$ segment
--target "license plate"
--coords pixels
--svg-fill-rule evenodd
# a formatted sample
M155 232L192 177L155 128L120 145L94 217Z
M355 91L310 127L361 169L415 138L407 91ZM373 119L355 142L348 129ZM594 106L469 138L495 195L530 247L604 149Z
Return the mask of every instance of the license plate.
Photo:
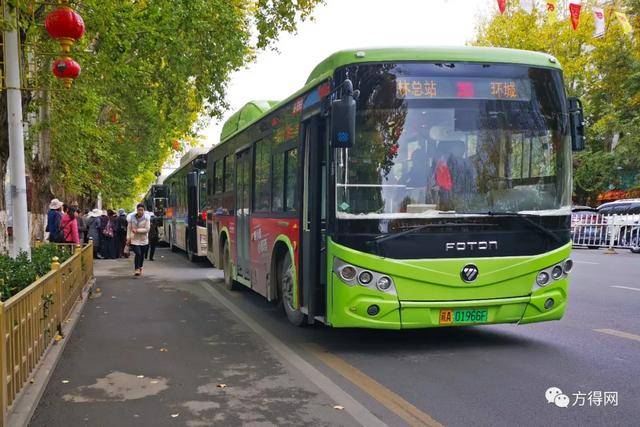
M487 322L488 316L488 309L440 309L440 325L455 324L464 324L483 323Z

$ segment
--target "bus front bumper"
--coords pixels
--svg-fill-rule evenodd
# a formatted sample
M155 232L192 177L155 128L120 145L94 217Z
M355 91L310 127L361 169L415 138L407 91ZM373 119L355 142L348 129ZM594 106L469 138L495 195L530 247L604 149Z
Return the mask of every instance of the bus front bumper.
M507 323L517 323L522 324L562 319L567 301L567 279L557 281L547 287L534 290L530 295L517 297L452 301L403 301L392 295L387 295L360 287L336 286L333 298L344 303L335 305L341 308L333 312L330 321L332 327L353 328L396 329L407 329ZM486 317L481 321L473 322L449 323L441 321L441 312L447 310L486 310ZM339 283L340 279L334 273L333 278L334 283Z

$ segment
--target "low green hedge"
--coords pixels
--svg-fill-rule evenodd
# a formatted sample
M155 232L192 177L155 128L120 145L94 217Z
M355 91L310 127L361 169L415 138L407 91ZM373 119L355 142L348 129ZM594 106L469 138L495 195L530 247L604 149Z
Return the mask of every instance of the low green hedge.
M35 281L38 277L42 277L50 271L51 267L52 257L58 256L60 264L72 256L72 247L65 247L52 244L44 244L39 247L32 248L30 261L25 253L20 253L16 259L4 254L0 254L0 278L3 282L0 288L0 299L4 301L22 290Z

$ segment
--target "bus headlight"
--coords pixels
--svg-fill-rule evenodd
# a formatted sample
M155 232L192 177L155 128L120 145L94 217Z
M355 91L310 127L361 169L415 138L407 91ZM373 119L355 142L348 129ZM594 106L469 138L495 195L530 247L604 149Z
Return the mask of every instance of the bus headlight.
M347 265L340 269L340 275L342 279L349 282L353 280L356 276L357 273L356 268L350 265Z
M366 271L361 272L359 276L358 275L358 280L361 284L366 286L366 285L370 284L373 279L373 276L371 272L364 270Z
M378 289L382 291L386 291L392 286L392 282L390 278L385 276L381 276L378 280L376 285Z
M540 286L544 286L548 284L550 279L550 278L549 274L545 271L539 272L535 282Z
M564 272L563 273L563 269L561 265L558 265L554 266L551 272L551 275L555 281L561 278Z
M336 257L335 256L333 264L333 271L340 279L342 284L352 287L358 285L373 291L380 291L388 294L397 295L397 293L393 279L385 274L350 264Z
M573 267L573 263L572 259L568 259L564 262L563 267L564 273L567 274L571 271Z

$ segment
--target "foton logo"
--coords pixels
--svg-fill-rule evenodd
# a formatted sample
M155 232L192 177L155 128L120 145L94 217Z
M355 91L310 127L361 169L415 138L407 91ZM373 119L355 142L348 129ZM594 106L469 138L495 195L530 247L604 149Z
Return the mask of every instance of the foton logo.
M497 241L470 241L466 242L449 242L445 243L445 251L454 250L458 251L477 250L498 250L498 245Z

